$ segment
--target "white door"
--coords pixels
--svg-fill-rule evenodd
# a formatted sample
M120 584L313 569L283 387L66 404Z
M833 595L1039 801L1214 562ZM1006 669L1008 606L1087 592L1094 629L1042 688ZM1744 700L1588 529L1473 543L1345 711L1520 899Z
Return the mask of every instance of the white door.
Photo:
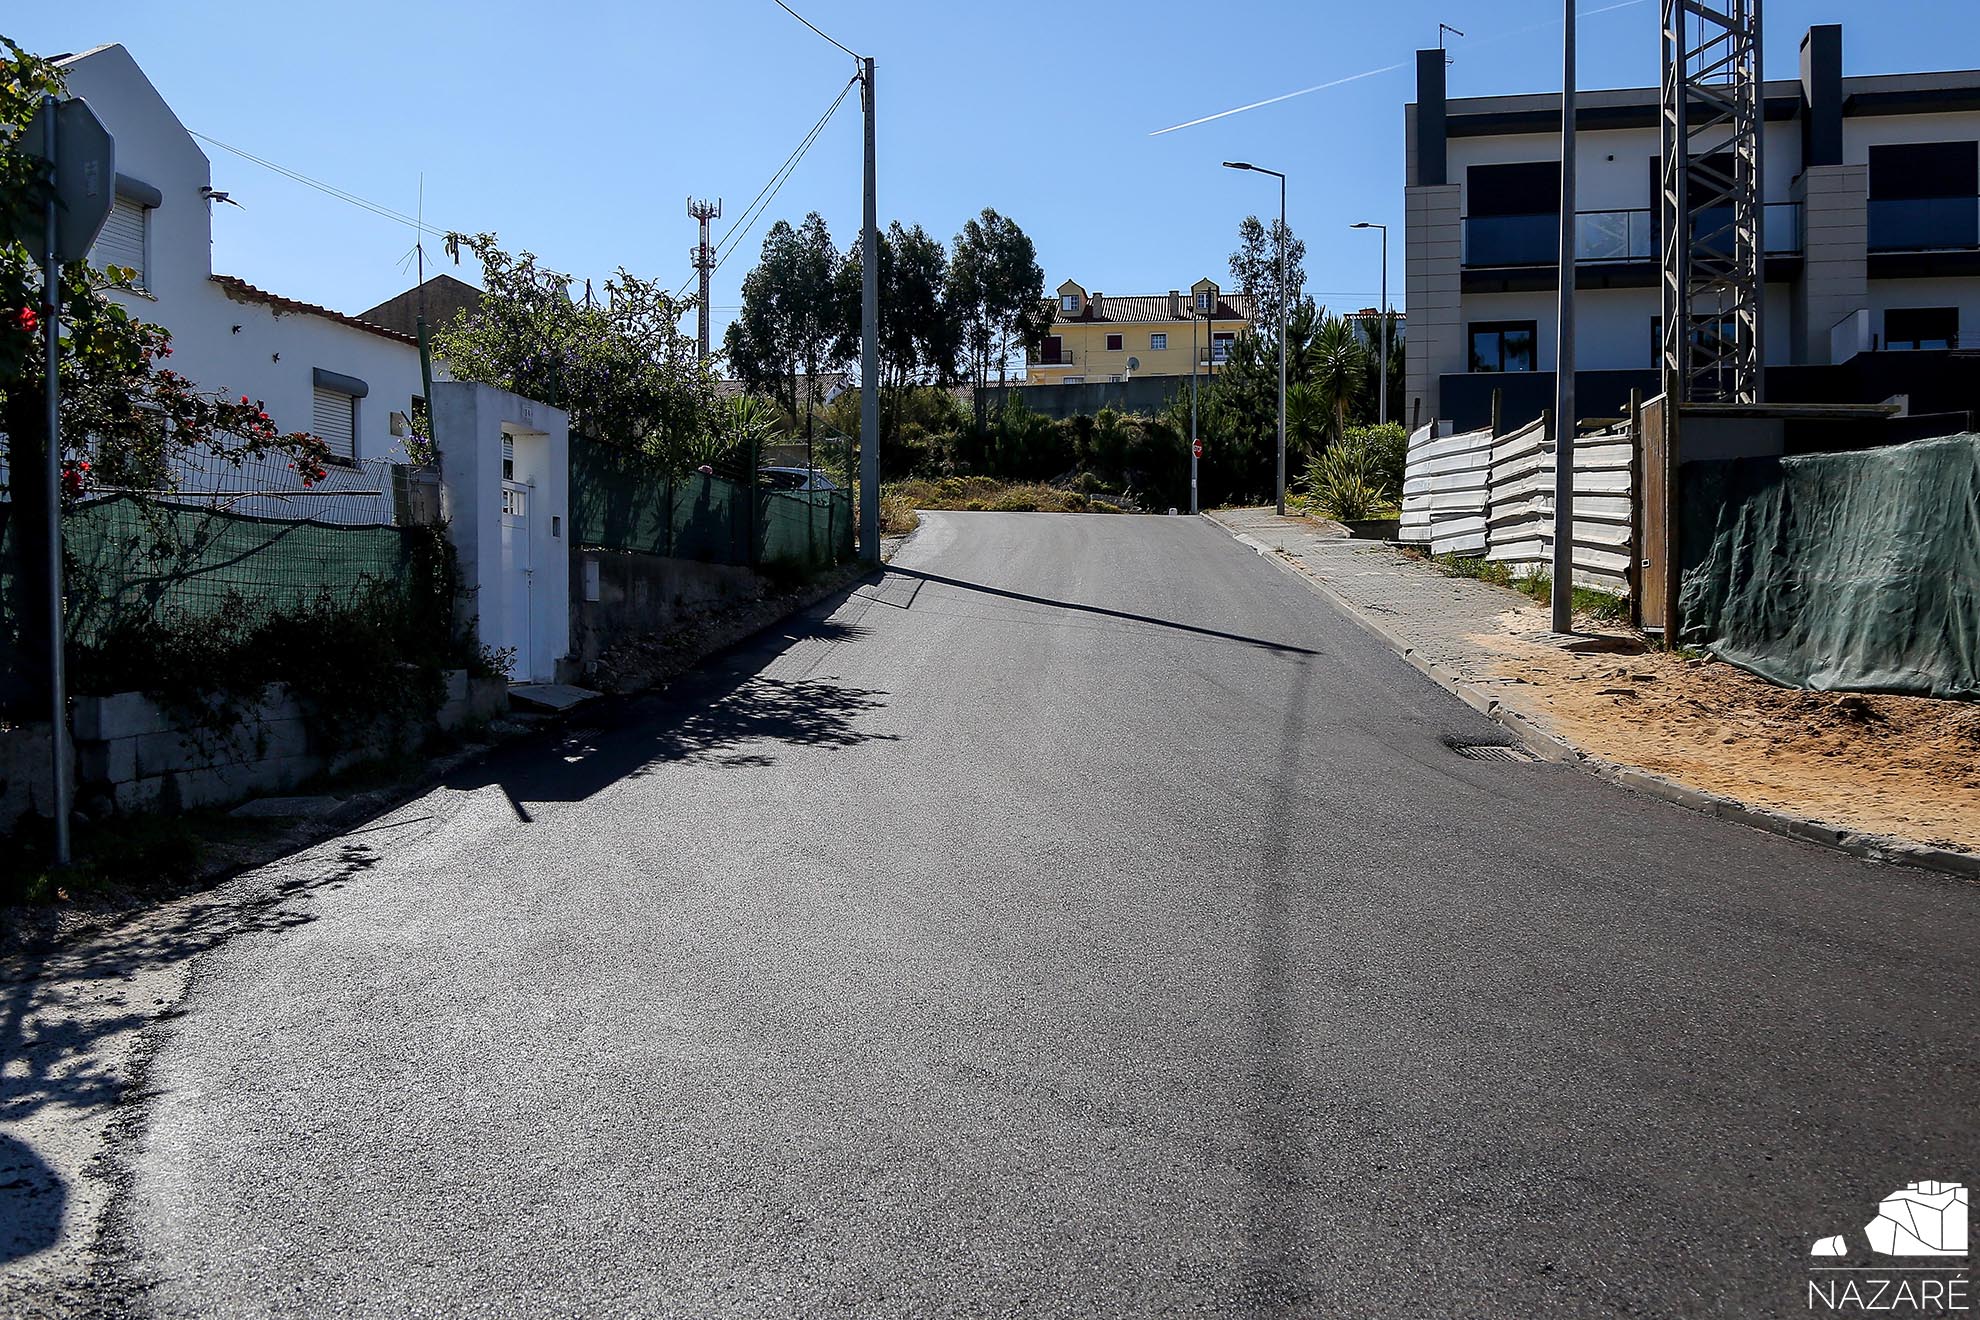
M509 677L514 681L526 681L532 677L530 635L530 594L531 572L529 527L530 485L504 480L502 493L501 538L502 595L498 647L514 649L514 657L510 664Z

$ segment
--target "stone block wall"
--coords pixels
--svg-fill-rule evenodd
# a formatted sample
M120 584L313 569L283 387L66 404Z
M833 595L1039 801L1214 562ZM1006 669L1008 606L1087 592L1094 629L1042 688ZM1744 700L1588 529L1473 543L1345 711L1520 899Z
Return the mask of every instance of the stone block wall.
M326 773L334 773L373 755L420 744L428 730L415 727L381 728L334 753L310 732L302 706L284 686L274 684L257 703L238 709L213 708L219 718L208 721L135 692L76 699L73 716L79 798L107 800L119 812L223 805L261 794L286 792ZM447 674L446 699L434 722L449 731L491 718L506 707L506 685L499 680L473 678L464 670Z

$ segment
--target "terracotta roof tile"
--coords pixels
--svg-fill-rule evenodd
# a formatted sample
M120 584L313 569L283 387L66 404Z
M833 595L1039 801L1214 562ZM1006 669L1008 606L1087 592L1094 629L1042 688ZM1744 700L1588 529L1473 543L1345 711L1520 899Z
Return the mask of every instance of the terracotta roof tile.
M234 276L215 274L210 277L235 301L263 303L285 313L315 315L406 344L418 346L414 336L320 306L285 297L262 289Z

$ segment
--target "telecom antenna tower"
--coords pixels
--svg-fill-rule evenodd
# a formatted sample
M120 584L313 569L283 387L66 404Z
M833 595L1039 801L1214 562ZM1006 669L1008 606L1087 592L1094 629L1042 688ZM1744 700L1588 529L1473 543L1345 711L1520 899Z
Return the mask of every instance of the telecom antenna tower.
M699 222L699 241L691 256L699 278L698 325L699 359L706 360L710 354L710 279L716 262L709 238L710 221L722 217L722 205L719 197L715 202L690 198L687 203L687 215Z
M1664 392L1673 403L1714 401L1750 403L1761 402L1764 221L1762 182L1763 85L1760 0L1660 0L1662 28L1661 347Z

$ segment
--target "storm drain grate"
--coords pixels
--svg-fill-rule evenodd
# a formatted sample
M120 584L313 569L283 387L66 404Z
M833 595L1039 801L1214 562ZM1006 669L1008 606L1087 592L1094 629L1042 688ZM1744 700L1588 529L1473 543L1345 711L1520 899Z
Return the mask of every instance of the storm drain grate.
M1453 740L1448 744L1458 755L1479 761L1517 762L1535 762L1539 760L1538 756L1526 747L1512 744L1468 742Z

